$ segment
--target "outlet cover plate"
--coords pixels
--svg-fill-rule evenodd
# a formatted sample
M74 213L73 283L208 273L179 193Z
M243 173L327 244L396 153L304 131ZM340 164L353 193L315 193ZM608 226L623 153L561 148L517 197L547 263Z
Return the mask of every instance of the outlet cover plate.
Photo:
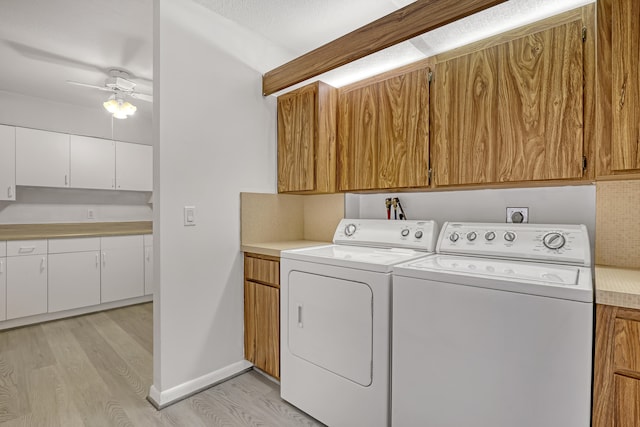
M521 214L523 218L522 223L528 223L529 218L528 207L507 207L506 210L506 222L509 223L514 223L513 218L514 214L520 213Z

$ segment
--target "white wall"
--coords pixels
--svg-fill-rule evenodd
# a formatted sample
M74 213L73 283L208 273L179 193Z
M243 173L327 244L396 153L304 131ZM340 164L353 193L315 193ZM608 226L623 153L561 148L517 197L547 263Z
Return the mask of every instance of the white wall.
M0 90L0 124L25 127L88 136L138 143L150 145L152 141L152 125L151 118L142 114L138 114L125 120L114 119L100 106L92 108L58 102L53 102L48 100Z
M595 242L595 185L525 188L440 191L418 193L360 194L347 194L345 201L346 218L386 218L386 211L384 201L386 197L398 197L409 219L433 219L441 226L445 221L506 222L506 207L529 207L529 223L550 224L585 224L589 231L592 248Z
M194 3L171 0L156 0L154 4L154 80L156 149L154 155L154 245L156 289L154 296L154 382L149 395L157 404L164 405L249 367L243 356L243 271L240 247L240 191L274 192L276 187L276 118L275 99L261 97L261 75L264 69L256 69L260 56L273 49L267 44L238 29L212 12ZM186 204L195 206L197 226L183 227L183 208ZM230 51L234 45L242 48Z

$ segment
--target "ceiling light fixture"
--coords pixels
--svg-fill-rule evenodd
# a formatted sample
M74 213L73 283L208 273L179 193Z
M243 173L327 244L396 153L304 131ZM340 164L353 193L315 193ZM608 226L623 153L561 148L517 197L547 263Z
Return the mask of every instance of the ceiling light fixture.
M114 93L109 98L103 105L106 110L113 115L114 118L121 119L125 119L136 112L137 108L133 105L124 99L120 94Z

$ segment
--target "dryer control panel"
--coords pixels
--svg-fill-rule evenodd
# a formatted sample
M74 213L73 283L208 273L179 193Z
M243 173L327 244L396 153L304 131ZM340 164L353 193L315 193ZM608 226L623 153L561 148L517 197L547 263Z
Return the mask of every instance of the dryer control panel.
M430 252L434 252L438 233L437 223L431 220L411 220L395 221L372 219L342 219L334 234L334 244L390 248L402 248Z
M589 238L585 225L521 224L448 222L444 224L438 240L437 249L438 253L467 255L519 260L533 260L585 266L590 266L591 260Z

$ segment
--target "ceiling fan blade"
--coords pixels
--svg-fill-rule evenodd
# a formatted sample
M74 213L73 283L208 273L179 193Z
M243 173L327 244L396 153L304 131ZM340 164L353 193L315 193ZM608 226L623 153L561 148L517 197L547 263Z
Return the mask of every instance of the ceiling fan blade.
M151 95L141 93L133 92L128 94L133 98L138 99L149 102L153 102L153 96Z
M0 42L8 46L22 56L35 60L43 61L70 67L88 70L89 71L98 71L107 75L107 70L96 65L88 63L62 55L40 49L35 47L12 41L4 40Z
M67 80L66 82L70 84L85 87L91 88L103 91L114 92L111 88L89 84L73 81Z

